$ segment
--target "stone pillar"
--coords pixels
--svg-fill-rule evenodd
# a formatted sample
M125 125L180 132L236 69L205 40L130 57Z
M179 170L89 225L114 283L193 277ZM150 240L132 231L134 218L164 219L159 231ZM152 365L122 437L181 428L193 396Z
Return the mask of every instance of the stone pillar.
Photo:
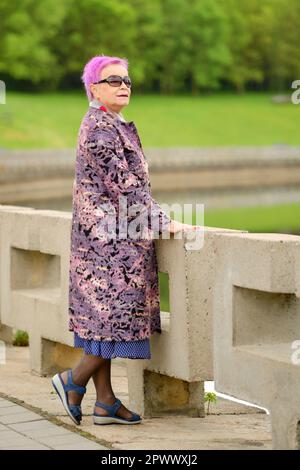
M6 343L8 344L12 344L13 340L14 333L13 328L10 327L0 323L0 339Z
M127 368L129 399L130 407L145 418L161 416L163 414L182 414L195 417L205 417L204 402L204 381L189 382L145 369L145 365L148 361L139 360L137 364L131 364L129 358L127 361Z
M32 335L30 338L30 359L31 369L34 374L41 376L46 376L53 375L56 373L61 372L67 369L74 368L81 358L83 353L83 349L76 348L40 337L37 335Z
M274 407L270 410L272 427L272 444L274 450L300 450L300 409L298 415L289 411L288 404L284 409L279 411L278 409Z

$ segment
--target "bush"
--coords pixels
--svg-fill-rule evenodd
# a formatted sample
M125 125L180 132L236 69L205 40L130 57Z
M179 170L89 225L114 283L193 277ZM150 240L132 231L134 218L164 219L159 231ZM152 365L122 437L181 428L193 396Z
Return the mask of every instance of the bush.
M29 344L29 337L27 332L22 330L17 330L14 336L13 341L13 345L18 346L28 346Z

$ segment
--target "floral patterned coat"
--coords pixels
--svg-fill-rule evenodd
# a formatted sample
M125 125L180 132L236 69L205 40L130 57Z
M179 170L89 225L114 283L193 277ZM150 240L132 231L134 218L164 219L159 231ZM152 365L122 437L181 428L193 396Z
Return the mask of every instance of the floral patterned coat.
M162 234L171 220L152 196L147 162L134 121L128 122L124 121L108 110L92 107L91 104L83 119L79 130L73 196L70 263L69 276L69 331L77 332L84 339L126 341L146 339L155 331L161 332L158 275L158 268L153 234ZM120 214L119 198L126 196L128 214L133 204L142 204L148 211L147 225L149 238L136 239L127 235L126 238L110 238L99 233L99 224L108 219L108 212L104 208L107 202ZM152 215L159 221L159 226L152 224ZM117 219L115 227L118 236L120 226ZM127 220L131 221L130 215Z

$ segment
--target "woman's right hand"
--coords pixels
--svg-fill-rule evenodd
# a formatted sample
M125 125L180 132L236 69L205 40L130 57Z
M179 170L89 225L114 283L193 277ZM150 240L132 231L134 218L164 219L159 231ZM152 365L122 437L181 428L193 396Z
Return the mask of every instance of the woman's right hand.
M175 220L171 220L171 222L169 226L169 232L174 234L180 231L195 230L196 230L200 227L196 225L195 226L193 225L182 223Z

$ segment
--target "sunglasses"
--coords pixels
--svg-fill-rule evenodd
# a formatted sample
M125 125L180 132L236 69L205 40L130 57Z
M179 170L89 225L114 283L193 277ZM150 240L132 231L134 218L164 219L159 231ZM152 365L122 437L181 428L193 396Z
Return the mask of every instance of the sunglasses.
M128 76L121 77L121 76L116 75L112 75L107 78L99 81L93 83L96 84L107 82L110 86L117 87L119 87L122 83L124 80L125 85L130 88L131 88L132 83L130 77Z

